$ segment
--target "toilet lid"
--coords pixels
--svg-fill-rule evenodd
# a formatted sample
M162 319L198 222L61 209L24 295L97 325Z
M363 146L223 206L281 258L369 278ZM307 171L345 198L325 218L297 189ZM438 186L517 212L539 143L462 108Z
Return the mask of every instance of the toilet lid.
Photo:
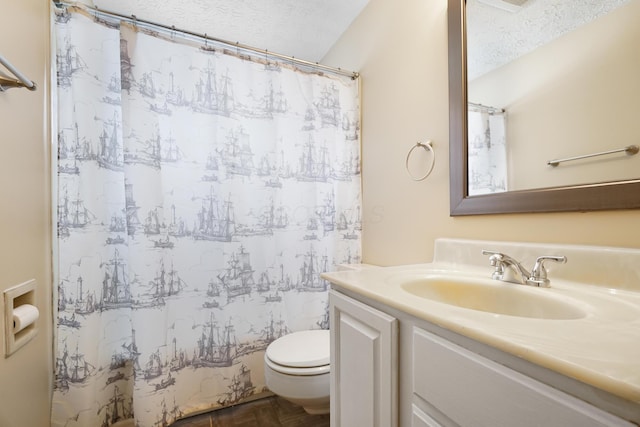
M273 362L279 365L291 367L316 367L330 364L330 334L328 330L310 330L292 333L279 338L271 343L266 350L266 356Z

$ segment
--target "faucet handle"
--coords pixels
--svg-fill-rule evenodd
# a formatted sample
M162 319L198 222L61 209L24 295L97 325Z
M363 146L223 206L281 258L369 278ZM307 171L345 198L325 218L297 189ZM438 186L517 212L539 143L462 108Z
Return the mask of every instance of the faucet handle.
M505 255L500 252L486 250L482 250L482 255L489 255L490 266L496 267L492 274L492 278L498 280L502 280L505 272L505 268L504 259Z
M566 263L568 259L564 256L541 256L537 258L533 268L531 272L531 277L527 281L528 284L536 286L545 287L550 287L550 282L547 276L547 271L545 267L545 261L552 261L562 263Z
M482 254L485 255L490 255L489 260L491 265L494 266L504 259L504 254L500 252L493 251L487 250L482 250Z

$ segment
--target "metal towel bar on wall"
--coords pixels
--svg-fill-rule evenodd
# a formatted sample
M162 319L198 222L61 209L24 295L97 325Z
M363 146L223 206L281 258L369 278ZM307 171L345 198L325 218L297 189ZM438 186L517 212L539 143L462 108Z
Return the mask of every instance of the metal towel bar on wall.
M3 92L11 88L20 87L24 87L32 91L36 90L37 86L33 81L29 79L10 63L4 56L0 55L0 63L13 74L16 78L16 80L0 76L0 92Z
M638 153L640 149L637 145L630 145L623 148L606 151L590 154L572 157L560 159L550 160L546 164L553 167L559 166L559 163L565 162L587 158L599 156L621 152L624 152L628 155L634 155Z

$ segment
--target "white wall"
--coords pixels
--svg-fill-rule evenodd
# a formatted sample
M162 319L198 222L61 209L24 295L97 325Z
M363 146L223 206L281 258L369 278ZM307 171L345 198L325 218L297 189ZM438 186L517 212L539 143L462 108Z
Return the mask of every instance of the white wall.
M438 237L459 237L475 239L585 244L631 247L640 248L640 210L570 213L493 215L462 217L449 217L447 13L446 0L373 0L324 59L323 63L360 71L362 76L363 142L363 254L364 262L382 265L390 265L426 261L432 259L434 239ZM435 169L430 177L421 182L411 181L405 170L405 156L416 140L428 139L433 139L437 156Z
M41 314L37 326L39 330L37 337L8 358L0 354L0 427L43 427L49 425L50 400L52 381L52 349L51 291L50 188L50 158L48 130L47 105L48 18L48 3L42 0L3 1L0 16L0 53L28 77L37 83L38 89L32 92L25 89L12 89L0 93L0 148L2 163L0 173L0 291L31 279L37 280L36 302ZM4 321L1 320L0 336L4 344ZM0 317L4 320L4 312L0 307ZM0 70L6 71L1 65Z

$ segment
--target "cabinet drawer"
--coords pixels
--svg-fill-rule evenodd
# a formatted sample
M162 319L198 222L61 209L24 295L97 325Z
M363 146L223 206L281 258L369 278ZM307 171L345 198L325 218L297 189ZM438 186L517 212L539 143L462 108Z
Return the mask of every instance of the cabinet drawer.
M631 427L631 424L573 397L456 345L420 328L413 327L413 393L437 409L448 418L463 427L508 427L512 426L527 427L565 427L569 426L592 427L618 426Z
M411 426L414 427L443 427L430 416L424 412L414 405L413 405L412 409L412 413Z

